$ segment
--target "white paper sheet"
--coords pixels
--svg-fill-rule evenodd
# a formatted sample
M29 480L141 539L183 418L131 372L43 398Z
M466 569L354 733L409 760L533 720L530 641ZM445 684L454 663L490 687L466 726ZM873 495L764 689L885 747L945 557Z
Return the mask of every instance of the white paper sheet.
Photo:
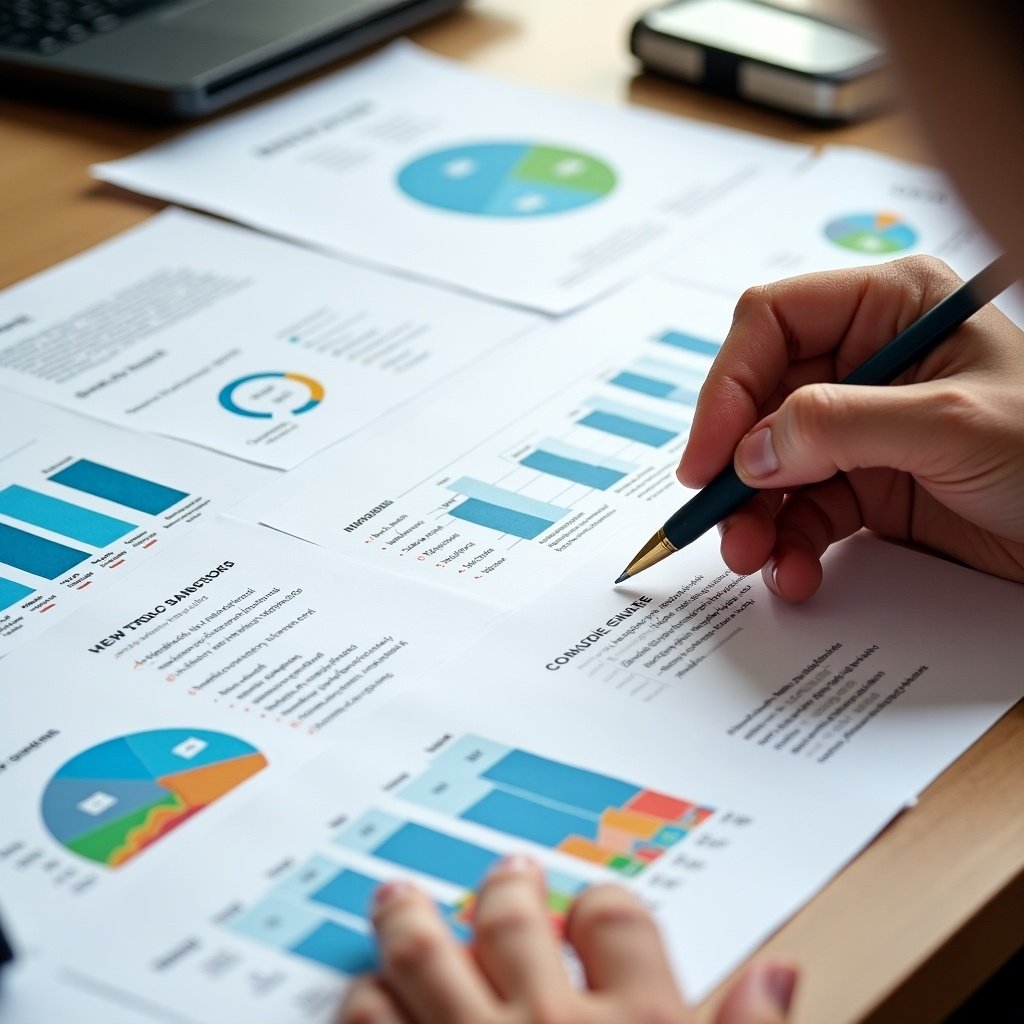
M621 283L686 242L702 250L707 233L740 204L771 195L779 180L810 155L806 148L638 109L623 110L497 81L401 43L373 59L135 156L93 168L98 177L121 186L227 216L283 236L547 312L567 312Z
M531 316L349 265L197 215L170 211L76 258L5 291L0 298L0 385L142 432L164 434L275 468L289 468L397 406L536 322Z

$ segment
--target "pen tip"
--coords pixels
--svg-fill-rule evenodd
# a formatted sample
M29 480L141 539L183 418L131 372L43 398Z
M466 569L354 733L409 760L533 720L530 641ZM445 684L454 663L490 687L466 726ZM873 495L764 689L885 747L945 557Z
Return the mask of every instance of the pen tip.
M614 581L616 585L628 579L631 576L628 572L624 572Z

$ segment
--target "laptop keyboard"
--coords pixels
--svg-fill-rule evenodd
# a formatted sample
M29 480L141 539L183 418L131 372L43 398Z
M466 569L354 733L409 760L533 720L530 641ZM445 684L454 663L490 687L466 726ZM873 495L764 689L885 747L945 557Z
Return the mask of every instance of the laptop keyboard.
M0 0L0 46L48 55L85 40L96 34L114 30L123 24L125 18L140 11L164 4L170 0Z

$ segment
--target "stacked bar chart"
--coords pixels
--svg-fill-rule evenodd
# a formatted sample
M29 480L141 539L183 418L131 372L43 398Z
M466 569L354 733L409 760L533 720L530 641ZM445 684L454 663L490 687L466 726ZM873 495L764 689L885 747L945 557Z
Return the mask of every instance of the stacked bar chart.
M476 524L503 534L509 534L524 539L534 539L569 513L569 509L533 499L512 491L464 476L448 486L450 490L465 496L467 500L449 510L449 514L458 519Z
M590 398L583 403L590 411L578 420L578 424L651 447L659 448L688 431L688 424L673 417L666 416L627 404L601 398Z
M628 876L636 876L714 814L714 809L477 737L467 735L437 757L429 769L399 792L402 800L548 847Z
M701 356L713 358L717 355L721 347L721 343L703 338L685 332L669 329L654 337L654 341Z

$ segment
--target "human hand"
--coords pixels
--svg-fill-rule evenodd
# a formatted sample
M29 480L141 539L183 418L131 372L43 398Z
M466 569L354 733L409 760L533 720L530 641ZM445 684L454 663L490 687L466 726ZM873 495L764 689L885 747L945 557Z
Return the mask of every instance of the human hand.
M407 883L391 883L379 890L373 913L380 951L380 976L358 979L348 991L338 1024L687 1024L694 1019L680 995L651 915L629 892L613 885L589 888L572 905L565 934L578 955L587 977L584 992L572 985L546 909L544 874L533 862L518 856L502 861L477 893L472 949L459 946L428 897ZM730 991L715 1019L716 1024L784 1024L797 977L788 966L763 964L750 969Z
M807 275L748 290L740 299L729 334L701 392L690 435L677 475L684 486L701 488L732 460L742 481L763 491L720 525L722 557L732 570L743 575L761 569L768 588L794 603L812 597L822 581L821 556L831 544L865 527L888 538L924 546L993 575L1024 582L1024 334L993 306L986 306L943 344L890 386L842 386L835 383L958 286L961 280L942 262L928 257L911 257L878 266Z

